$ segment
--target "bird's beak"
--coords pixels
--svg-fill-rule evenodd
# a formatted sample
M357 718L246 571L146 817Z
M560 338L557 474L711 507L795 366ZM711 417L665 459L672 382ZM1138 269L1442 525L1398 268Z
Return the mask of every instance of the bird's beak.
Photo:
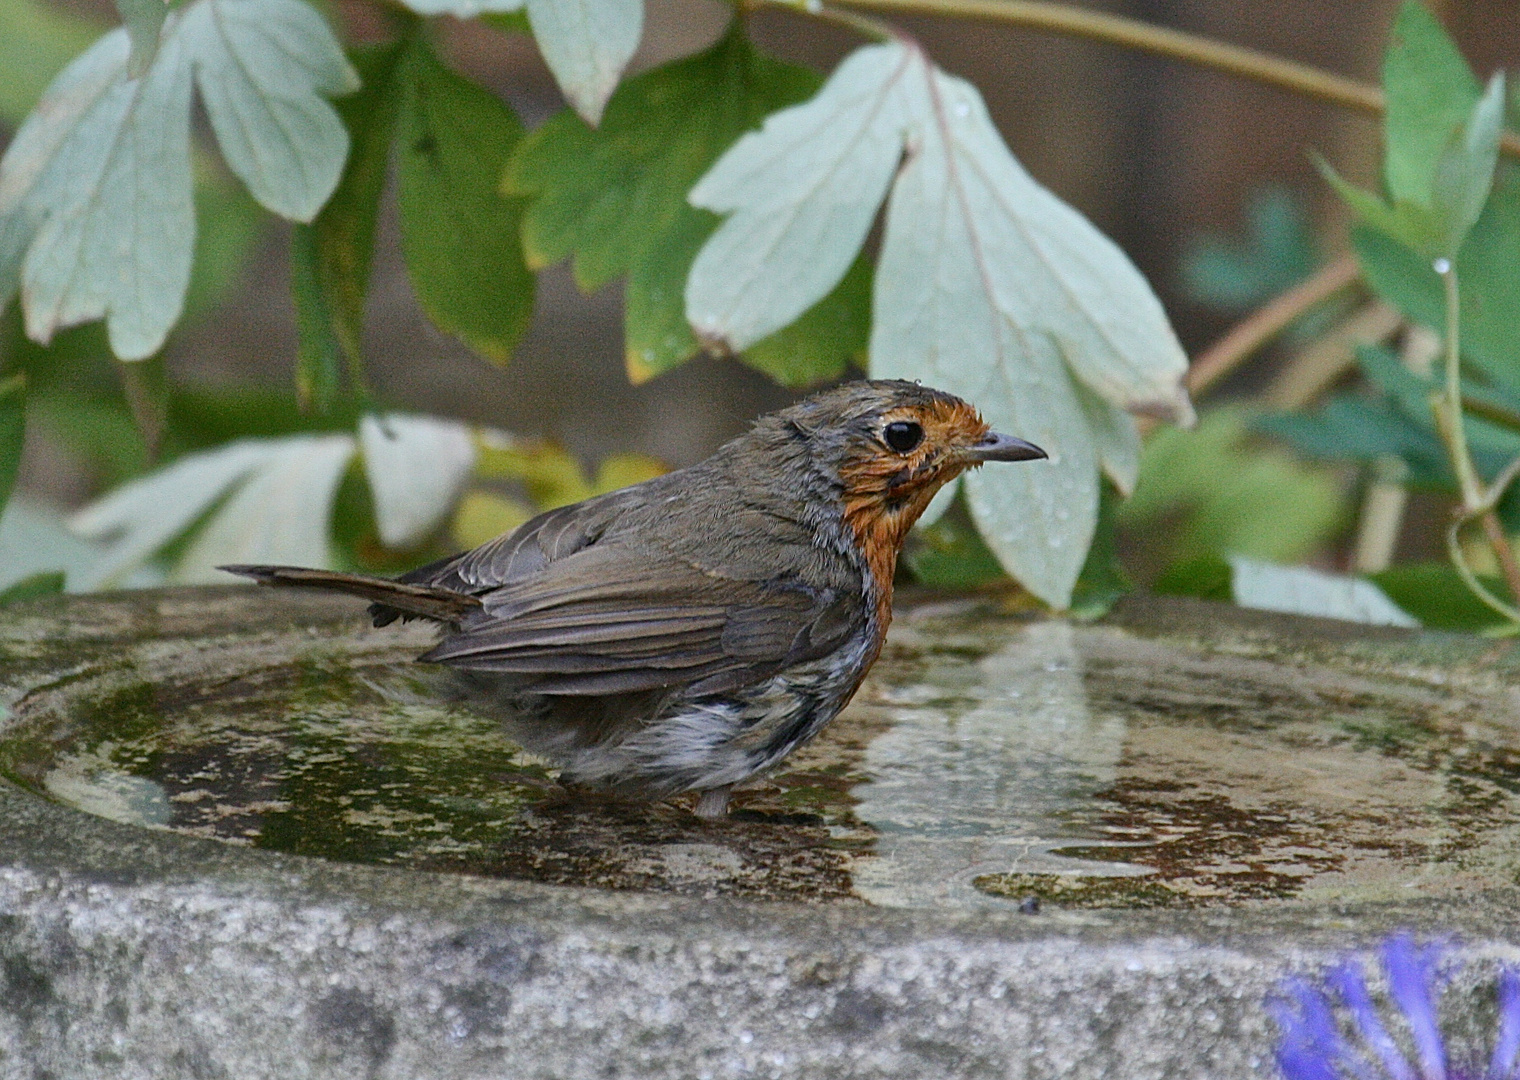
M1007 461L1020 461L1044 459L1048 457L1045 451L1031 443L1013 436L995 432L988 432L979 442L963 451L963 456L972 462Z

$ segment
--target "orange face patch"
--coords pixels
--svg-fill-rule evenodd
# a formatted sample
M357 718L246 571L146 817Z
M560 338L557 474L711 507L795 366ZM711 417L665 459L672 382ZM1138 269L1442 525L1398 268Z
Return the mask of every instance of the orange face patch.
M881 589L879 612L884 622L890 618L891 584L901 546L908 532L942 486L976 463L963 456L990 428L973 407L961 402L938 401L925 405L899 406L883 413L877 425L876 438L863 445L841 466L840 474L845 486L844 515ZM908 451L896 451L889 446L881 434L893 422L912 422L922 428L922 439Z

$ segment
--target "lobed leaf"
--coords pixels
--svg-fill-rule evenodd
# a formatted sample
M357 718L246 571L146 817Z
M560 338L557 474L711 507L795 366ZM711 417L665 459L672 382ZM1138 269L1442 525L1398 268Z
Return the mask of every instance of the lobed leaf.
M523 261L519 235L520 203L502 197L496 188L504 166L522 135L522 125L497 97L447 68L422 40L411 44L400 69L401 93L398 127L399 191L402 243L409 274L419 301L435 323L487 358L503 364L525 331L532 314L534 279Z
M348 144L331 106L319 96L352 90L356 80L324 23L301 0L197 0L164 21L157 52L140 78L130 78L130 42L125 28L110 32L59 74L0 161L0 301L8 300L20 275L28 334L44 344L63 327L105 316L113 352L122 359L141 359L156 352L183 308L195 235L189 136L191 82L196 78L228 162L264 206L299 220L309 219L333 190Z
M744 135L719 159L688 194L691 204L729 217L699 251L685 285L686 316L700 338L737 353L795 320L833 288L855 259L902 158L906 126L923 93L919 53L897 43L861 48L842 62L818 94L806 102L769 116L760 131Z
M189 455L162 469L128 483L74 514L67 524L76 535L110 544L107 554L78 585L90 590L115 583L180 535L217 504L233 488L270 459L272 443L258 440L241 440L215 450Z
M687 314L699 335L739 349L795 319L837 283L865 239L882 197L891 185L883 243L874 281L871 370L878 377L922 378L977 403L993 426L1033 440L1050 451L1051 459L1025 468L980 470L961 481L974 521L1003 566L1046 603L1066 607L1092 538L1098 510L1100 454L1120 485L1133 482L1135 437L1107 408L1147 409L1187 421L1192 413L1181 383L1187 362L1154 295L1119 249L1027 175L1007 151L973 86L935 70L915 46L893 43L860 49L845 61L813 100L770 117L762 129L738 141L692 190L692 203L730 216L699 252L686 285ZM1090 409L1080 396L1090 389L1104 406Z
M16 214L34 228L20 267L27 333L45 345L59 329L106 316L112 350L123 359L143 359L157 350L181 312L193 253L194 223L189 142L190 81L182 44L170 33L148 72L139 79L126 78L129 46L125 30L112 31L63 72L33 114L0 161L0 215Z
M361 83L319 14L302 0L205 0L186 8L179 34L193 60L200 92L227 164L262 205L286 218L306 222L312 219L336 187L348 149L348 137L334 108L323 97L352 93Z

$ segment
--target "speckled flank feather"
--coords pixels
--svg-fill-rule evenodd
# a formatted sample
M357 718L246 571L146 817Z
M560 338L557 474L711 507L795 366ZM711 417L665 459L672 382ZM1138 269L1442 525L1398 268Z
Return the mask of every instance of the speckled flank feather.
M952 396L907 382L859 382L822 393L767 417L702 463L626 489L548 512L486 545L409 573L397 582L281 567L232 568L266 584L334 588L370 598L377 626L401 617L439 620L450 630L422 660L452 667L470 700L501 715L524 744L561 762L564 780L653 797L691 790L718 793L774 765L818 731L846 705L879 654L890 619L895 561L908 530L943 483L985 459L1007 460L1013 440L991 434L972 406ZM702 800L703 809L721 808L724 798L717 793ZM912 434L890 445L890 430Z

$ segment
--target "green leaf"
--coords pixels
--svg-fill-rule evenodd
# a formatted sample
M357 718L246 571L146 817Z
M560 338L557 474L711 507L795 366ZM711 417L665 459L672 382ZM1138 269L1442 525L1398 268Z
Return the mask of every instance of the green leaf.
M12 492L19 467L24 442L26 387L25 376L19 373L0 380L0 511L4 508Z
M343 360L356 372L362 365L362 330L378 209L384 188L400 98L396 70L404 47L395 44L362 51L353 58L363 83L361 90L341 100L337 110L349 136L351 149L337 188L309 228L297 227L293 245L293 280L300 333L296 387L303 397L325 412L337 391Z
M1144 447L1139 479L1133 496L1118 509L1118 521L1127 534L1141 539L1148 556L1162 566L1209 555L1221 557L1240 555L1285 562L1304 558L1334 536L1347 511L1337 478L1325 468L1305 465L1280 452L1249 443L1250 413L1237 407L1210 411L1195 430L1159 429Z
M1394 202L1406 201L1423 208L1432 207L1433 182L1437 164L1456 130L1467 121L1480 96L1480 87L1472 71L1436 18L1420 2L1406 0L1397 16L1383 67L1383 84L1386 92L1384 177L1388 192Z
M1488 607L1471 592L1451 564L1443 562L1429 562L1396 566L1369 576L1396 604L1431 629L1476 632L1508 626L1508 621ZM1496 595L1503 595L1506 589L1500 579L1480 576L1480 580Z
M914 530L903 553L903 559L917 581L928 586L952 590L968 590L1008 579L997 559L978 534L963 501L958 498L946 512L930 525Z
M1491 197L1455 259L1461 287L1461 340L1464 357L1492 381L1520 394L1520 336L1513 331L1520 323L1520 250L1520 167L1507 163L1499 169ZM1426 257L1365 226L1352 230L1352 241L1362 268L1375 291L1415 322L1435 329L1444 324L1443 286Z
M342 355L335 330L336 316L322 283L318 240L315 226L298 224L293 228L289 255L292 293L298 333L295 384L298 396L304 406L313 407L319 414L328 411L339 393L342 374Z
M1316 267L1315 247L1302 201L1284 187L1270 186L1254 195L1247 209L1247 234L1244 242L1236 243L1214 235L1202 236L1189 243L1180 266L1185 287L1192 299L1227 311L1243 313L1308 277Z
M1257 430L1283 439L1307 455L1331 461L1354 461L1372 465L1388 456L1400 458L1410 469L1410 484L1446 489L1453 484L1443 445L1431 431L1417 424L1388 400L1340 395L1330 398L1317 414L1271 414L1257 418L1254 425Z
M126 29L131 43L127 72L130 77L136 78L145 73L157 52L160 36L169 8L163 0L116 0L116 7Z
M524 217L523 240L530 266L543 267L573 254L577 282L588 292L626 274L625 342L629 378L639 383L690 359L700 348L685 319L683 291L693 257L719 221L685 202L691 186L733 141L772 111L808 98L821 82L813 72L773 60L752 49L737 21L714 48L631 78L611 98L599 128L593 129L569 110L551 119L523 141L504 177L504 191L533 197ZM819 313L813 325L779 346L772 342L753 363L785 375L789 384L799 385L825 378L842 368L853 324L865 319L858 279L835 294L831 307ZM789 362L778 354L778 348L805 349ZM808 330L830 331L815 338Z
M861 255L832 291L794 322L749 347L739 359L786 387L803 388L844 375L850 366L865 368L870 330L869 317L872 282L871 264Z
M1093 544L1074 588L1071 611L1077 618L1094 619L1102 617L1125 595L1134 589L1134 583L1120 561L1117 544L1117 509L1121 501L1119 492L1111 485L1105 485L1101 495L1099 513Z
M1232 575L1230 564L1220 555L1211 553L1184 558L1171 564L1151 586L1151 591L1157 594L1187 596L1233 604Z
M44 344L63 327L106 317L113 352L122 359L142 359L157 351L182 309L190 272L195 230L189 140L191 84L197 82L228 164L265 207L298 220L309 220L332 191L347 150L347 135L323 95L354 89L355 77L322 19L301 0L198 0L167 16L157 54L141 78L130 78L127 30L110 31L59 75L0 160L0 301L8 299L19 267L28 334Z
M402 242L408 270L417 297L433 322L490 360L504 364L527 327L532 314L534 278L523 262L519 237L520 203L504 198L496 189L503 167L523 134L517 116L492 94L445 67L423 40L410 44L399 75L403 86L399 119L399 194Z
M1440 221L1441 235L1441 254L1454 258L1482 211L1492 187L1503 125L1504 74L1497 71L1467 122L1453 138L1438 161L1433 182L1432 201Z
M1338 175L1328 163L1316 155L1314 160L1323 177L1363 223L1402 244L1424 254L1427 261L1444 250L1442 224L1439 216L1434 210L1405 201L1389 204L1376 195L1356 187Z
M12 584L0 591L0 606L53 596L62 593L65 586L66 574L61 571L44 571L26 577Z
M222 170L204 162L204 167L197 169L194 202L197 225L190 278L184 306L186 320L202 317L226 299L238 286L267 217L244 188Z

